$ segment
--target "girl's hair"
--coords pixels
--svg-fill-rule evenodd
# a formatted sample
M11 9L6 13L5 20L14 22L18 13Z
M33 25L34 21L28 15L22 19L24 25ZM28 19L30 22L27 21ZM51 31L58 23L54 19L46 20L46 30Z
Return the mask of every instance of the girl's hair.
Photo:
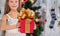
M8 14L11 9L10 8L8 4L9 0L6 0L4 12L4 14ZM18 12L20 12L20 0L19 1L19 5L17 9Z

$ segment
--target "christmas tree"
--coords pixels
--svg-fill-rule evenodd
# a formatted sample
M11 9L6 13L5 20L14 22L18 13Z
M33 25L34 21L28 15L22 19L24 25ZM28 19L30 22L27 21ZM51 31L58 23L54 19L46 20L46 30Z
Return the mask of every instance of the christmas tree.
M42 21L40 21L41 16L40 16L38 12L35 12L35 24L37 25L36 29L33 34L35 36L39 36L43 30L42 25L41 27ZM30 9L34 11L40 9L42 7L40 6L36 6L32 7L32 6L36 1L37 0L33 1L29 0L26 2L25 1L24 8L26 9ZM27 36L28 36L28 35L27 34Z

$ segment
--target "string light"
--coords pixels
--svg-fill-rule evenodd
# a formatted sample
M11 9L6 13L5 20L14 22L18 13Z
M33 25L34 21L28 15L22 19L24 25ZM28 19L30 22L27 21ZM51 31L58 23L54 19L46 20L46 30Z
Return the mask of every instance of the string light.
M34 4L34 0L30 0L32 4L33 2Z

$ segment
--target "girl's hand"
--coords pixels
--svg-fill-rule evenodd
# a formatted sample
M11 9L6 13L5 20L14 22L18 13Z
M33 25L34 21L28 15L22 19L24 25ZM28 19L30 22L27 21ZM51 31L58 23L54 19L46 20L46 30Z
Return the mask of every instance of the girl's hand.
M20 23L18 21L17 26L19 32L20 30Z
M34 24L34 30L36 30L36 24Z
M17 23L16 27L19 28L20 28L20 23Z

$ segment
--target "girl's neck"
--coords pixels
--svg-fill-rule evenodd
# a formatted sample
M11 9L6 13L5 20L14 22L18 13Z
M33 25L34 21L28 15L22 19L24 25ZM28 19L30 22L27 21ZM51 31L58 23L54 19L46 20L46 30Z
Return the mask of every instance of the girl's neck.
M19 11L15 10L11 10L10 12L13 13L17 13Z

